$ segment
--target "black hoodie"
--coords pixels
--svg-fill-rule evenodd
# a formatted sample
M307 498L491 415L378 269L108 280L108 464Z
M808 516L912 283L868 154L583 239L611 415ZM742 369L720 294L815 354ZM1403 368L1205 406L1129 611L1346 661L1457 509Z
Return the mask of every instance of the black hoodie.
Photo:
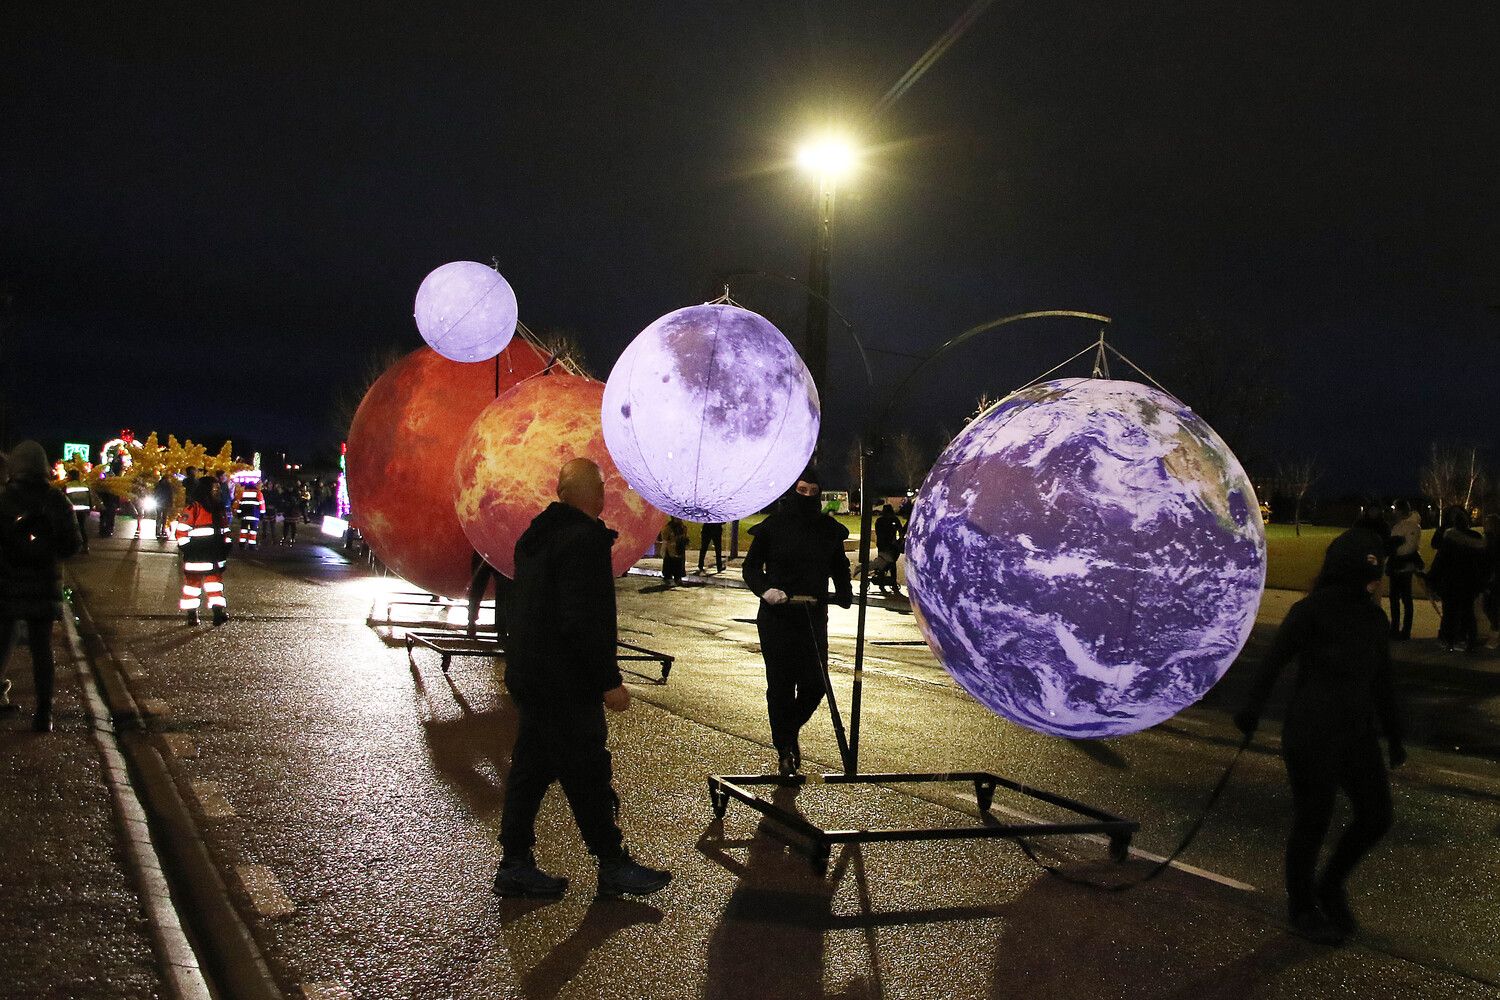
M1318 582L1308 596L1291 607L1261 665L1245 711L1258 718L1283 668L1295 658L1299 666L1283 729L1283 743L1305 746L1338 746L1379 732L1395 744L1402 741L1402 729L1393 689L1388 619L1365 587L1380 576L1384 555L1384 540L1358 526L1340 535L1329 546Z
M536 517L517 542L515 578L509 601L506 685L517 700L579 702L596 701L623 682L617 663L617 623L611 548L617 534L601 522L564 503L554 502Z

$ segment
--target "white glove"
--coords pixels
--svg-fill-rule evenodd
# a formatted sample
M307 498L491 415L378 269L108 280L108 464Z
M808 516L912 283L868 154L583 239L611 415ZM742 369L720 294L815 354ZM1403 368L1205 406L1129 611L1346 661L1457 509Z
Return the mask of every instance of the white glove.
M762 595L762 599L768 604L773 605L779 605L784 603L789 599L789 595L780 589L770 588L765 591Z

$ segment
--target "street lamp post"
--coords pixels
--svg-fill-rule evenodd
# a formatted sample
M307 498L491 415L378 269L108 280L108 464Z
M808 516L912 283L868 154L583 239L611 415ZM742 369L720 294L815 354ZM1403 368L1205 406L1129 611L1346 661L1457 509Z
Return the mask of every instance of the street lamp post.
M816 177L818 188L810 253L808 285L811 294L808 299L805 328L805 360L820 396L825 389L827 373L829 302L831 286L831 262L837 181L853 167L855 158L852 146L842 138L828 136L803 146L798 153L798 163L804 171Z

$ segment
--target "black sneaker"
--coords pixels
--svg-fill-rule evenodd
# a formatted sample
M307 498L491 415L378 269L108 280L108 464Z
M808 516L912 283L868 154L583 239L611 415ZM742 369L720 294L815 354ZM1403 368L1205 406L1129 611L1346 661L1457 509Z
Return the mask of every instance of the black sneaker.
M186 612L186 621L189 626L197 626L199 623L199 615L197 610L190 610Z
M558 897L564 893L570 883L566 877L551 876L542 870L530 859L524 862L513 864L502 863L496 873L493 892L503 897Z
M1288 926L1291 933L1314 943L1331 946L1336 946L1343 943L1345 935L1316 907L1293 911L1289 914Z
M1345 888L1342 884L1324 883L1318 887L1318 902L1329 923L1343 936L1351 936L1359 930L1359 924L1350 906Z
M229 616L225 607L217 606L212 609L212 624L216 627L224 624L229 621Z
M616 858L599 861L598 895L606 897L617 897L624 894L644 896L654 893L666 887L672 881L672 875L669 871L655 869L637 864L627 852Z
M778 771L781 776L788 777L798 774L798 765L796 760L792 753L789 751L780 754L778 761Z

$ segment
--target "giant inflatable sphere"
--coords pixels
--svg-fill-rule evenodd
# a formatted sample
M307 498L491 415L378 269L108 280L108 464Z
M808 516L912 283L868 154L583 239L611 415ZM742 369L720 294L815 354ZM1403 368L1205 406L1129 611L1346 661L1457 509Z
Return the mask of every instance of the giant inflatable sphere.
M526 341L517 340L492 364L472 365L450 362L425 347L409 354L386 371L368 390L351 424L348 440L347 479L353 521L378 557L395 573L425 590L459 598L467 592L472 550L454 514L452 468L459 444L475 417L495 398L496 364L502 390L542 370L546 359Z
M505 349L514 335L518 318L517 300L509 283L493 268L471 261L458 261L443 265L428 274L420 286L415 300L414 319L423 338L436 352L453 361L471 363L489 360Z
M1119 736L1158 724L1199 699L1224 674L1249 637L1265 582L1265 536L1256 496L1239 462L1210 427L1174 397L1139 384L1101 379L1044 382L1012 394L969 424L941 455L917 495L906 544L908 583L919 626L944 667L968 692L1001 716L1038 732L1076 738Z
M756 513L786 491L804 468L816 445L820 422L819 398L809 371L787 339L764 317L731 304L686 307L661 317L641 332L622 354L608 378L602 414L605 439L616 464L632 486L659 509L699 522L724 522Z
M472 424L457 451L452 467L457 517L471 545L505 576L514 576L516 542L536 516L556 499L557 473L566 462L578 457L594 460L604 475L605 505L601 519L619 535L611 551L614 575L623 575L652 546L666 518L629 487L609 457L600 428L601 382L555 371L515 387L488 405Z

